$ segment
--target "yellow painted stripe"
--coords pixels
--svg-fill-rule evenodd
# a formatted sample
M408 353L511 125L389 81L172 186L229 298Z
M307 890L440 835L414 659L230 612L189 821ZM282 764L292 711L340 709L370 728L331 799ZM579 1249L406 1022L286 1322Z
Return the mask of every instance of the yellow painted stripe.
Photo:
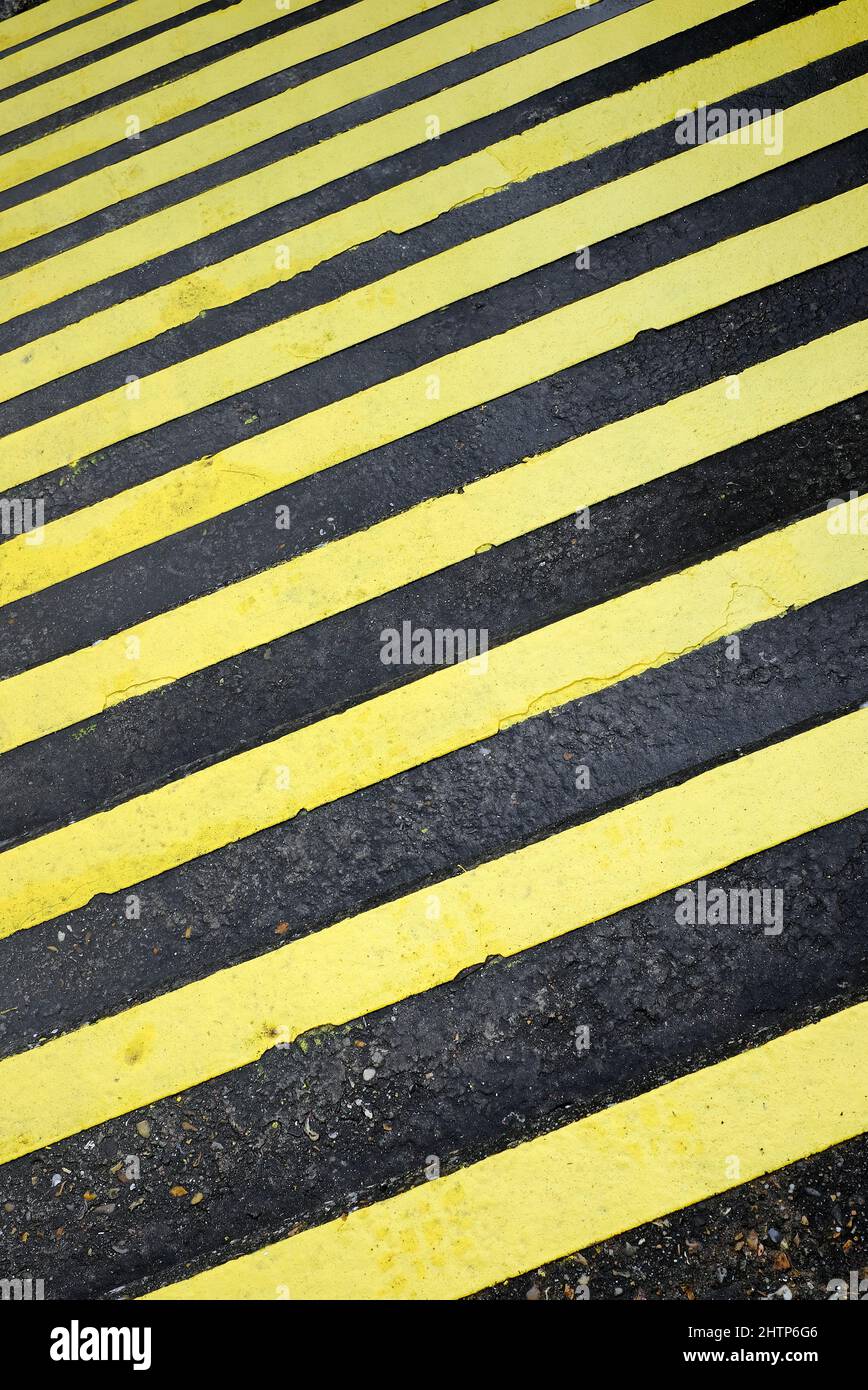
M131 266L137 265L232 224L425 141L429 116L437 115L444 134L623 54L636 51L669 32L679 32L685 19L656 7L663 0L650 0L649 5L444 91L433 101L428 99L396 111L208 191L187 202L164 209L4 279L2 312L7 319ZM826 23L816 30L815 41L824 51L834 28L852 34L857 13L868 8L868 0L844 0L843 4L815 19ZM689 17L691 23L731 9L744 0L696 0ZM577 158L579 151L564 142L559 163ZM802 50L812 50L814 28L802 30ZM776 30L777 50L790 39L789 31ZM605 132L591 137L606 144ZM500 171L499 184L510 180ZM595 110L584 108L586 119Z
M4 189L125 138L128 115L135 115L143 131L252 83L356 39L440 4L443 0L368 1L327 17L214 63L169 85L128 100L0 158ZM0 132L11 131L47 115L63 113L87 96L96 96L189 53L199 53L220 42L282 18L272 0L243 0L226 10L220 10L171 33L167 33L52 82L0 106ZM292 13L311 7L317 0L300 0ZM144 152L135 155L136 164L151 157ZM103 133L102 142L92 143L98 131Z
M47 0L31 9L7 18L0 23L0 52L6 49L31 40L61 25L77 20L104 8L112 0Z
M386 28L411 15L423 13L442 4L444 0L364 0L360 3L213 63L188 76L89 117L0 158L0 188L10 188L34 176L115 143L124 138L126 118L133 111L143 131L298 64L304 60ZM219 124L223 132L237 131L263 119L263 109L275 109L269 100ZM545 7L528 3L526 27L574 8L567 0ZM280 97L290 125L297 125L309 99L307 88L299 106L299 88ZM339 70L346 75L348 95L338 104L344 104L364 90L380 90L361 83L362 71L357 63ZM128 194L111 190L116 174L123 189L133 160L113 167L111 177L103 175L108 203ZM438 33L415 40L416 47L428 45L430 66L440 63L439 43L453 25L447 23ZM335 76L328 83L306 84L315 92L335 91ZM172 152L193 147L177 139L171 143ZM380 60L377 55L367 60L367 71ZM90 186L83 181L75 185L76 193ZM252 135L237 148L243 148L259 136ZM136 164L151 157L144 153L136 157ZM360 84L358 91L352 86L358 71ZM114 79L105 86L116 86Z
M496 0L482 9L455 19L432 32L419 34L181 136L7 210L0 220L0 251L27 242L48 232L251 147L370 94L381 92L443 63L457 59L573 10L570 0ZM341 20L347 28L343 11L329 20L335 43L340 42ZM393 7L399 11L408 7L393 0Z
M56 66L90 54L102 47L153 25L175 18L190 8L189 0L148 0L147 5L125 6L93 19L67 32L46 38L42 43L0 58L0 88L4 88L47 71ZM39 110L36 90L0 104L0 123L4 107L32 102L34 110ZM16 128L0 124L0 133ZM84 85L87 81L83 71L77 75ZM259 0L264 6L269 0Z
M495 147L401 185L260 245L133 299L128 300L0 356L0 400L5 400L165 332L209 309L243 298L388 231L429 220L492 187L492 173L500 146ZM763 170L796 157L794 150L803 152L863 129L868 98L868 78L862 76L789 109L785 115L787 137L781 152L766 154ZM554 152L561 150L560 126L569 117L556 119L533 133L545 132L545 146L533 149L534 168L550 167ZM686 106L699 90L707 90L708 77L694 77L695 86L684 92ZM722 180L729 172L737 182L741 156L735 156L719 171ZM636 113L647 120L647 98L633 97ZM670 179L669 165L660 165L656 179ZM599 228L593 228L594 240L602 240ZM531 168L525 161L523 171L526 177ZM276 252L283 246L284 261Z
M147 1299L264 1300L288 1297L300 1300L454 1300L705 1199L853 1137L868 1128L868 1005L860 1004L455 1172L146 1295ZM738 1178L733 1177L732 1156L738 1158Z
M63 1036L36 1049L0 1061L0 1163L257 1060L277 1039L288 1040L318 1026L349 1021L445 982L492 955L511 956L863 808L868 779L868 711L862 710L732 762L504 857L353 917L291 944Z
M500 731L506 726L584 696L734 632L868 578L868 535L831 535L827 511L723 555L507 643L490 654L484 673L472 661L449 667L107 810L15 847L0 855L0 937L83 906L93 895L117 891L312 809Z
M822 260L838 257L859 246L864 235L859 226L868 193L864 188L817 205L653 271L414 370L121 493L46 526L41 545L26 544L32 537L19 535L0 547L0 602L7 603L228 510L292 482L504 394L630 340L643 329L665 327L720 303L790 277ZM0 489L25 481L40 466L22 451L0 470ZM440 381L439 397L428 389L432 376Z
M865 389L868 352L868 322L862 322L746 370L740 377L741 398L736 409L718 381L645 412L611 424L473 484L461 492L434 499L364 531L332 543L131 628L94 645L0 682L0 753L90 717L111 706L314 623L554 521L566 515L825 408Z
M656 165L466 242L356 290L145 377L134 394L125 385L30 426L0 442L0 477L24 455L29 466L45 473L293 371L566 256L595 237L600 241L768 171L770 161L763 144L723 144L702 145L678 157L676 171L668 163ZM840 136L837 128L819 127L813 115L790 111L786 143L789 159L799 157ZM868 227L868 189L855 204L857 223ZM845 131L852 131L854 110L841 105L847 116Z

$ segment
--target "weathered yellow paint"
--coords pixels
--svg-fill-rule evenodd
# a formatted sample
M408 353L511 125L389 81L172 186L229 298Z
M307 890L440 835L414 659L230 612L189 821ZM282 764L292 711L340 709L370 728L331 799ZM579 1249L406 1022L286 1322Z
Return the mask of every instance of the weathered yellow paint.
M755 291L845 254L863 243L868 190L865 186L713 246L557 310L248 439L47 525L40 546L20 535L0 547L0 603L6 603L212 517L319 471L632 340L642 329L662 329L730 299ZM44 466L34 451L18 448L24 432L0 444L0 490L39 475ZM439 394L428 390L432 378L439 382Z
M593 504L846 399L865 388L868 323L861 322L745 370L740 377L741 397L735 410L719 380L648 411L619 421L473 483L462 491L428 501L367 530L338 540L68 655L0 682L0 753L87 718L113 705L328 617Z
M859 710L586 823L0 1062L0 1163L257 1059L268 1048L322 1024L344 1022L444 982L491 955L511 956L866 806L868 710ZM411 1191L156 1292L160 1298L455 1298L704 1198L868 1128L868 1005L861 1005ZM868 577L868 541L824 513L515 641L490 654L488 672L465 666L444 671L0 855L0 937L393 774ZM863 324L746 371L735 411L717 383L535 459L133 630L145 642L135 688L168 680L403 583L595 501L850 395L863 386ZM281 353L316 359L592 241L773 167L765 154L711 148L581 198L364 290L153 378L156 403L132 412L117 398L79 408L0 444L0 486L23 468L28 478L272 376ZM45 547L4 546L0 569L15 597L184 527L254 496L349 456L385 430L409 433L430 423L413 397L431 366L404 378L139 489L49 527ZM454 394L437 419L456 413L462 390L489 399L525 381L511 354L533 353L530 379L660 326L854 249L867 202L856 192L699 256L592 299L435 365ZM0 751L96 710L120 693L122 635L0 685ZM112 178L99 174L13 213L9 244L74 219L75 207L169 179L178 154L170 148ZM15 379L13 393L49 379L50 354L74 343L93 362L110 352L100 325L148 339L129 304L54 338ZM311 119L294 93L183 143L191 160L288 120ZM819 97L806 123L788 129L785 160L862 127L846 104L864 88ZM373 210L349 209L292 241L309 258L385 214L387 196ZM865 0L851 0L800 28L799 53L841 21L852 43L864 35ZM207 295L246 293L264 266L244 252L219 291L219 267L190 278ZM230 221L262 175L201 200L200 215ZM537 24L556 2L500 0L472 22L495 25L506 13ZM40 291L35 267L12 291L56 296L64 276L82 275L83 254L57 258L58 279ZM46 84L33 100L53 102L99 80L98 63L82 78ZM201 235L188 204L178 219L144 224L159 237ZM201 24L229 25L273 0L246 0ZM106 237L121 258L145 244L139 226ZM181 312L179 285L148 297L149 312ZM689 22L725 11L746 0L695 0ZM621 103L591 137L611 142L628 105ZM270 461L267 450L310 444L302 462ZM562 125L532 148L565 151ZM457 186L440 170L438 184L414 181L437 197ZM463 92L449 119L475 119ZM205 31L191 24L179 42L201 45ZM665 430L665 457L659 457L649 430ZM0 120L34 107L0 103ZM402 190L401 217L422 219ZM145 23L172 7L150 0ZM495 108L491 81L473 93ZM130 521L120 541L100 529ZM649 3L635 27L666 9ZM351 145L329 145L337 167ZM507 181L530 173L501 163ZM591 128L596 107L574 117ZM109 127L98 117L83 140Z
M148 260L418 144L426 140L432 113L439 117L442 134L462 126L655 41L684 27L684 18L652 1L639 9L448 89L439 95L433 112L430 98L405 107L203 193L53 257L48 280L41 267L30 267L3 280L3 313L7 319ZM780 73L855 41L863 31L868 0L844 0L841 5L793 25L751 42L759 63L764 55L771 67ZM599 102L581 110L590 147L583 149L566 137L570 127L563 127L559 164L568 162L617 139L606 116L625 113L624 93L618 106L609 107ZM688 15L692 25L741 5L744 0L695 0ZM662 120L673 119L680 103L674 94L665 104ZM496 188L511 180L502 168L498 170ZM646 93L651 101L661 90L655 87ZM645 129L660 122L652 118Z
M115 892L357 790L496 733L503 728L660 665L722 637L868 578L868 535L831 533L827 510L705 562L506 643L489 653L485 670L477 660L440 668L434 673L114 807L7 850L0 857L0 937L83 906L94 894Z
M453 1173L148 1294L149 1299L437 1300L458 1298L634 1228L853 1137L868 1128L868 1004L860 1004ZM738 1159L740 1176L733 1177L732 1156Z
M23 226L53 228L218 160L351 101L571 10L570 0L524 0L523 9L518 0L495 0L482 11L445 23L433 33L419 35L216 121L150 151L144 150L98 174L87 175L66 186L67 204L55 193L35 199L22 208ZM0 184L14 183L122 138L127 111L134 105L142 130L307 60L442 4L444 0L365 0L216 63L121 107L106 111L0 159ZM226 27L227 17L247 9L245 27L279 18L272 0L251 0L210 17L211 27ZM136 74L136 58L144 44L98 66L111 70L95 73L94 92L118 85L117 67L123 67L126 80ZM65 100L81 100L70 85L82 77L81 72L55 82L41 105L63 110ZM168 34L161 42L172 57L172 37ZM95 147L93 141L101 132L103 139Z
M564 0L496 0L482 9L452 20L431 35L418 35L149 150L78 179L73 184L7 210L0 223L0 251L29 241L56 226L66 225L103 208L228 157L356 99L392 87L439 64L465 55L565 11ZM502 84L525 73L534 91L541 90L541 74L547 67L553 79L562 81L575 65L581 72L599 64L598 52L635 51L637 44L621 31L636 28L635 17L665 7L663 0L651 0L645 7L483 75L360 127L354 143L362 150L380 125L404 132L400 148L424 141L429 118L455 101L455 94L482 94L487 108L499 109L508 98L509 88L499 90L492 79L500 72ZM192 211L181 203L175 222L181 227ZM191 219L195 229L203 199L197 195ZM307 155L323 158L323 143L308 148ZM281 182L282 200L290 195L291 187ZM730 8L747 0L722 0Z
M46 472L220 401L385 333L460 300L574 254L576 247L603 240L769 171L771 163L765 143L739 144L729 140L698 146L678 156L676 168L664 161L456 246L367 285L144 377L132 397L127 384L25 428L0 445L0 477L5 459L22 454ZM797 159L862 127L862 108L854 102L855 93L833 92L841 120L831 126L821 120L814 102L787 112L787 134L780 162ZM106 351L98 319L77 324L90 361ZM24 382L16 372L4 373L10 395L26 388L32 368L39 365L39 353L28 343L32 362L23 367ZM574 274L571 263L565 263L564 274ZM868 98L868 78L860 92ZM863 223L868 226L868 195Z
M143 130L148 130L271 75L332 47L331 34L339 45L388 26L405 14L422 13L443 0L404 0L402 10L395 7L403 0L361 0L336 15L308 22L304 26L208 64L193 73L139 95L134 105ZM0 188L5 189L116 143L121 136L128 107L122 103L49 133L24 147L0 156ZM279 12L272 10L272 22Z
M477 868L375 908L271 952L0 1061L0 1163L253 1061L278 1041L288 1041L319 1025L344 1023L442 983L492 955L510 956L863 808L868 786L868 710L861 710L727 764ZM853 1090L834 1095L835 1108L844 1111ZM801 1127L790 1117L788 1134L798 1144ZM792 1084L802 1086L806 1076L798 1070ZM602 1213L605 1203L587 1203Z
M0 88L6 88L47 71L56 66L97 51L100 48L148 27L176 17L190 8L189 0L147 0L147 4L123 6L105 15L98 15L66 32L47 37L40 43L0 57ZM0 102L0 135L36 119L42 114L38 87L20 96ZM79 100L87 90L87 67L74 75L79 81ZM187 51L183 46L182 30L173 34L176 53ZM268 6L270 0L247 0L248 5ZM6 112L15 113L11 120L6 117ZM5 22L0 25L0 33L6 27Z
M29 41L61 25L84 19L87 15L104 7L108 0L47 0L34 8L9 17L0 24L0 54L4 50ZM133 0L132 9L135 4L141 4L143 0Z
M219 305L231 303L298 274L390 230L405 230L437 217L449 209L564 162L572 149L586 154L612 140L626 139L670 117L673 112L767 79L805 57L801 38L796 55L792 41L767 45L744 44L638 88L567 114L298 228L130 300L122 302L0 357L0 399L5 399L104 357L145 341ZM861 127L866 79L860 78L812 98L792 111L810 113L821 145ZM792 129L787 115L787 145L780 156L768 155L767 168L788 157ZM10 310L15 290L7 280Z
M273 0L237 0L233 4L105 57L0 103L0 136L52 115L66 116L67 126L0 158L1 186L6 189L107 145L126 139L127 115L139 116L142 131L159 123L145 118L147 112L161 109L151 92L145 92L80 123L88 131L95 123L106 138L96 145L72 134L69 112L77 103L99 95L193 53L197 53L281 18ZM115 13L115 27L121 27L120 38L133 31L128 17L132 10L140 10L136 28L150 27L155 21L151 16L161 7L151 0L125 6ZM188 101L174 112L175 116L214 99L206 94L212 83L208 66L182 80L189 97L197 77L205 93L199 101ZM293 0L293 11L307 10L317 0ZM190 9L189 3L170 3L164 7L174 12ZM172 112L171 98L161 103L168 113ZM56 43L68 42L69 34L59 34ZM66 184L68 192L76 185Z

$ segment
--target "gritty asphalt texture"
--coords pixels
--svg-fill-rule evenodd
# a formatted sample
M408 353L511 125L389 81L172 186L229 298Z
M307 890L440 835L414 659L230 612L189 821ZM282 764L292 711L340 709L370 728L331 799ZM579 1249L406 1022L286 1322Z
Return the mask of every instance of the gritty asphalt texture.
M727 888L764 881L780 885L787 905L787 923L780 937L734 927L686 929L676 925L670 893L514 957L467 971L455 981L342 1027L317 1029L285 1048L273 1047L256 1063L8 1164L0 1170L0 1202L12 1241L21 1243L22 1272L46 1279L49 1298L134 1292L141 1278L165 1282L181 1261L212 1263L215 1248L230 1257L261 1244L264 1230L275 1238L423 1181L432 1154L445 1172L659 1084L858 1001L868 993L868 949L862 936L836 931L835 922L855 919L867 892L868 817L843 821L709 878ZM577 1052L576 1026L590 1027L590 1048Z
M859 702L867 657L860 627L865 587L767 624L755 640L745 640L740 662L729 662L721 643L535 719L520 723L491 739L323 807L170 871L139 887L141 920L126 919L128 890L97 897L83 908L0 941L0 1054L31 1046L39 1039L124 1007L128 1000L150 996L315 930L385 898L395 897L575 823L696 770L698 753L707 766L728 757L733 746L747 751L831 712L842 713ZM594 768L591 787L577 793L573 765L585 761ZM698 730L691 715L699 705L705 717ZM274 934L283 921L292 923L283 937ZM816 667L825 680L804 679Z
M343 1027L319 1029L252 1065L0 1167L0 1225L18 1275L45 1278L47 1298L123 1297L423 1182L433 1157L445 1173L868 997L868 820L862 815L727 869L721 883L782 883L791 912L780 941L718 929L713 943L675 928L668 894L507 961L495 958L440 988ZM0 942L0 1056L272 948L366 906L409 891L860 704L867 667L863 588L770 623L736 667L714 646L355 796L140 885L146 911L135 924L124 920L125 891ZM0 619L17 640L0 644L1 678L407 507L483 476L521 458L856 320L864 310L865 257L853 256L625 347L324 474L293 487L290 543L267 524L279 494L13 606ZM500 642L719 551L864 486L864 398L595 508L595 530L577 533L572 518L401 592L418 621L486 625ZM0 845L16 842L369 697L415 673L384 671L372 635L396 620L388 597L197 675L11 755L0 797ZM488 1301L827 1299L829 1279L868 1274L865 1222L868 1137L862 1137L475 1296ZM559 263L369 345L201 412L195 439L184 421L153 432L145 458L137 440L116 446L45 485L51 518L343 394L348 371L357 388L800 207L864 179L865 138L854 138L836 152L768 177L762 205L741 189L607 243L586 286ZM671 133L653 132L598 156L361 251L135 351L136 370L151 370L346 290L567 195L656 161ZM582 79L584 102L820 7L779 1L745 10ZM355 177L359 198L575 105L577 86L565 87ZM0 329L0 349L184 272L184 251ZM211 239L212 260L342 203L348 187L323 189ZM799 100L865 69L865 44L765 88L765 105ZM0 411L6 428L87 397L104 367L76 374ZM3 273L69 244L79 234L66 230L0 260ZM313 139L390 105L380 97L316 125ZM160 191L89 221L93 231L160 205ZM578 804L572 766L583 757L595 768L592 789ZM583 1057L575 1049L576 1024L589 1024L596 1041ZM190 195L218 181L206 170L185 182ZM109 368L123 380L130 355L118 355ZM295 149L293 133L260 158ZM3 17L32 6L0 0ZM461 75L487 65L477 53ZM410 95L438 88L421 78Z
M595 506L592 525L581 530L572 516L321 622L214 665L152 693L139 696L6 755L7 776L0 785L0 845L11 844L113 804L418 679L424 673L417 667L382 665L379 634L407 617L432 629L456 626L487 631L491 649L708 557L815 510L817 499L844 497L868 483L868 464L857 462L865 402L858 399L834 410L835 447L828 448L827 423L806 420ZM797 651L788 666L778 667L775 677L804 679ZM665 537L653 522L662 513L669 519ZM628 687L641 702L643 685ZM849 655L833 653L837 665Z

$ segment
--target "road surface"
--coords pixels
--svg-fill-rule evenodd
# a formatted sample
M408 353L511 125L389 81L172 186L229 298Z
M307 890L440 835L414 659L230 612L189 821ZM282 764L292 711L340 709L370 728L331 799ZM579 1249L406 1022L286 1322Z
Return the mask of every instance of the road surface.
M211 2L43 0L0 23L0 1277L43 1281L46 1299L824 1299L868 1276L865 1230L868 1110L868 812L866 406L867 0L355 0Z

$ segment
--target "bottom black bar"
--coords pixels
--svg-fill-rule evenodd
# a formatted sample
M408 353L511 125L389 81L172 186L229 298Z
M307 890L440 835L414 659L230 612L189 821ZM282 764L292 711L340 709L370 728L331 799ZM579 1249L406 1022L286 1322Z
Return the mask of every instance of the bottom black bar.
M310 1310L284 1303L244 1303L74 1304L42 1303L37 1301L0 1303L3 1330L14 1342L20 1366L61 1381L78 1373L90 1379L101 1370L159 1375L226 1373L271 1363L275 1372L283 1362L288 1378L301 1346L299 1337L311 1330ZM563 1334L576 1371L589 1364L606 1367L609 1376L634 1371L699 1370L711 1365L733 1368L764 1366L779 1372L807 1364L828 1374L852 1365L864 1327L859 1315L837 1303L868 1299L868 1282L838 1299L801 1305L774 1300L757 1303L674 1302L617 1304L587 1300L539 1323L528 1309L527 1333ZM490 1328L484 1344L498 1350L508 1342L491 1339ZM430 1343L426 1348L426 1372L432 1371ZM369 1308L364 1313L368 1339L372 1330ZM514 1345L516 1326L510 1322L508 1346ZM339 1317L354 1321L353 1310L343 1309ZM327 1359L332 1375L336 1367L330 1348ZM555 1349L549 1341L547 1362Z

